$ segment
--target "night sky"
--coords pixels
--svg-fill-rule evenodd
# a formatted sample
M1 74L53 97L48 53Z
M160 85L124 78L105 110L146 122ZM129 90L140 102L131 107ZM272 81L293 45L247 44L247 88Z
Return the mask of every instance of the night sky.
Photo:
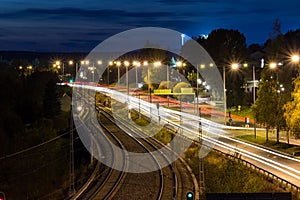
M56 51L61 52L68 51L87 52L91 50L99 43L106 38L115 34L132 28L149 26L169 28L182 32L190 36L197 36L201 34L209 34L212 30L220 28L237 29L245 35L247 40L247 44L256 43L264 43L267 39L269 34L272 30L273 24L276 18L280 20L283 33L300 28L300 1L296 0L287 0L283 1L269 0L143 0L139 1L135 0L23 0L1 0L0 13L0 50Z

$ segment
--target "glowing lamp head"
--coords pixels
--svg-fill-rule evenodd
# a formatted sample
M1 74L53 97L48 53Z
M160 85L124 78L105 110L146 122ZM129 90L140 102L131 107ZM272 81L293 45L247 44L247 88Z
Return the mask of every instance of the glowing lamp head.
M296 55L292 55L291 60L293 63L299 63L300 59L300 56L295 54Z
M239 68L239 64L237 63L233 63L231 66L231 67L233 70L237 70Z
M273 69L275 69L277 67L277 63L273 62L270 63L270 68Z

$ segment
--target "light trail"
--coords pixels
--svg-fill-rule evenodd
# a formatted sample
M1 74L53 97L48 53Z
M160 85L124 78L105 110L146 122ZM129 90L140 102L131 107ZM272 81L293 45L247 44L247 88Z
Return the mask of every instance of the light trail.
M106 88L92 86L80 85L80 87L104 93L108 93L115 100L123 103L127 102L131 108L135 108L141 110L144 114L148 116L153 120L158 121L160 116L160 120L166 123L172 124L174 126L183 130L183 135L185 131L194 136L199 138L198 128L199 130L199 121L201 121L201 126L203 131L202 139L211 144L230 151L239 153L246 158L251 159L265 165L282 172L285 174L298 180L300 180L300 176L295 174L300 174L300 171L296 169L289 166L254 153L236 146L231 145L214 138L211 136L215 136L217 138L221 137L232 142L247 146L244 148L250 147L259 151L276 156L299 163L300 161L299 159L295 158L273 151L242 141L226 136L228 132L223 129L240 129L249 130L248 128L227 126L217 123L207 119L201 118L198 116L183 112L168 109L162 107L159 109L160 115L158 115L157 109L156 105L150 103L141 99L132 96L128 96L118 91ZM191 137L192 136L184 135L187 137ZM186 127L186 125L191 126L191 127ZM150 115L150 111L152 111L151 116ZM179 121L181 124L176 123ZM191 128L193 126L194 130Z

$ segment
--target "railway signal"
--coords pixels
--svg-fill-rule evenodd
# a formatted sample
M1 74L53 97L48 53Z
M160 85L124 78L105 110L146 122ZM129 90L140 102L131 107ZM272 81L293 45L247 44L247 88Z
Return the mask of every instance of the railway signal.
M187 200L194 200L194 196L193 192L187 192L186 197Z

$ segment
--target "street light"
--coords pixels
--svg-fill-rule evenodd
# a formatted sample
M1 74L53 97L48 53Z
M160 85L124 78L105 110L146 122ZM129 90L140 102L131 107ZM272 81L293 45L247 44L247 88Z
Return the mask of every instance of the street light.
M119 61L117 61L116 64L118 68L118 73L117 82L117 86L119 86L120 76L120 70L121 62Z
M254 106L256 100L256 96L255 81L255 65L253 65L253 104ZM254 129L254 137L256 140L256 124L255 115L254 113L254 117L253 121L254 119L254 125L253 123Z
M300 59L300 56L297 54L295 54L291 56L291 61L294 63L299 63Z
M76 78L76 74L78 73L78 64L76 61L75 66L75 73L73 77L74 78ZM74 61L73 60L69 60L68 64L71 66L74 65ZM72 71L74 72L73 69Z
M225 115L224 123L226 126L226 119L227 115L226 117L227 104L226 89L226 70L224 65L223 67L223 90L224 94L223 92L224 98L223 96L224 100L224 117ZM239 64L237 63L232 63L230 67L232 68L230 69L237 70L238 70L239 66Z
M269 65L270 69L274 69L277 68L277 63L273 62L272 61Z
M138 67L142 66L141 65L141 63L137 61L133 61L133 66L135 66L135 71L136 75L135 73L136 77L135 76L136 80L136 88L138 88L138 72L137 74L138 70L137 72Z
M109 66L112 66L113 65L113 61L109 61L108 63L107 72L107 86L109 89L109 73L110 71Z
M127 96L129 96L129 91L128 76L128 68L130 64L130 62L128 61L124 61L124 64L126 68L126 84L127 92Z

